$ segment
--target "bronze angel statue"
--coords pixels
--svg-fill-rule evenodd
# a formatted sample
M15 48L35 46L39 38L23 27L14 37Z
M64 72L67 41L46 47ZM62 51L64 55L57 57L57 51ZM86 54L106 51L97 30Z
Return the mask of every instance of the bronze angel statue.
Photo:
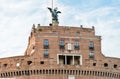
M53 9L48 7L48 8L52 15L52 20L57 23L59 23L58 20L58 13L62 13L60 11L59 12L57 7Z

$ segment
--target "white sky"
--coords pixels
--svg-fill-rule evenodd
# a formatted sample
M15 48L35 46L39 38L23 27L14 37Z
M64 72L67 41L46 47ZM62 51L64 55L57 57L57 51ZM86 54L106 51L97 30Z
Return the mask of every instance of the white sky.
M120 41L119 43L120 37L120 0L92 0L92 3L91 0L54 0L54 6L58 7L58 9L63 13L59 14L59 19L60 25L77 26L84 25L82 26L92 28L90 27L95 26L96 34L97 35L102 36L102 51L105 56L119 57L120 59ZM51 6L51 0L0 0L0 58L6 57L13 56L23 55L25 50L26 50L28 42L28 38L30 34L31 30L33 24L49 25L51 19L50 13L47 8Z

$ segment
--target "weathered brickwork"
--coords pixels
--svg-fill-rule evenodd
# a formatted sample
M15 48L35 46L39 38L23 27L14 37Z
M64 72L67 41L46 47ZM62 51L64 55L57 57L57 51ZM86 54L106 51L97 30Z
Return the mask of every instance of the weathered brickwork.
M58 25L51 26L53 25L47 26L40 26L40 24L36 25L38 26L33 25L33 27L30 36L28 40L28 45L24 56L18 56L14 57L2 58L0 60L0 78L4 78L23 79L120 79L120 58L105 57L102 53L101 48L101 37L95 35L95 31L94 27L90 28L83 28L83 26L78 27L64 26L56 26Z

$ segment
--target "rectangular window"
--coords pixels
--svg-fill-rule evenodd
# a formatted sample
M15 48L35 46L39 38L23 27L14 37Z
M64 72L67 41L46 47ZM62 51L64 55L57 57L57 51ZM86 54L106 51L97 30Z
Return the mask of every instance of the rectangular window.
M96 66L96 63L93 63L93 66Z
M80 65L80 56L74 56L74 65Z
M65 56L64 55L60 55L59 58L59 64L61 65L65 65Z
M60 40L59 45L60 49L65 49L65 45L64 40Z
M67 65L73 65L73 56L66 56L67 60Z
M79 41L75 41L74 44L74 48L75 50L79 50Z
M47 58L49 57L49 53L48 50L44 50L44 57Z
M90 41L89 45L89 49L92 50L94 50L94 42Z
M46 38L44 41L44 49L48 49L49 47L49 42Z
M44 61L40 61L40 64L44 64Z
M60 55L57 55L57 63L60 65L82 65L82 56L80 55L76 55L70 54L72 55L68 54L69 55L65 54L66 55L62 54L58 54Z
M114 68L117 68L117 64L114 64Z
M94 53L92 51L89 55L89 58L94 58Z

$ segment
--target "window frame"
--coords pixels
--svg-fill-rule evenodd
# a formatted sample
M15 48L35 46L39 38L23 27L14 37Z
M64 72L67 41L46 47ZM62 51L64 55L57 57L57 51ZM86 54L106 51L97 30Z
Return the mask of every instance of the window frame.
M48 58L49 56L49 51L48 50L44 50L44 58Z
M91 41L89 43L89 48L90 50L94 50L94 43L95 42Z
M94 57L94 52L90 52L89 54L89 58L92 59L94 59L95 55Z
M65 45L65 41L64 40L60 40L59 43L60 46L64 46Z
M49 43L48 39L45 39L44 42L44 46L48 46L49 44Z
M74 43L74 48L75 50L79 50L80 44L78 40L77 39Z
M65 49L65 41L63 40L59 40L59 48L61 49Z
M44 48L44 49L48 49L49 47L49 40L48 39L44 39L44 44L43 42L44 46L43 44Z

